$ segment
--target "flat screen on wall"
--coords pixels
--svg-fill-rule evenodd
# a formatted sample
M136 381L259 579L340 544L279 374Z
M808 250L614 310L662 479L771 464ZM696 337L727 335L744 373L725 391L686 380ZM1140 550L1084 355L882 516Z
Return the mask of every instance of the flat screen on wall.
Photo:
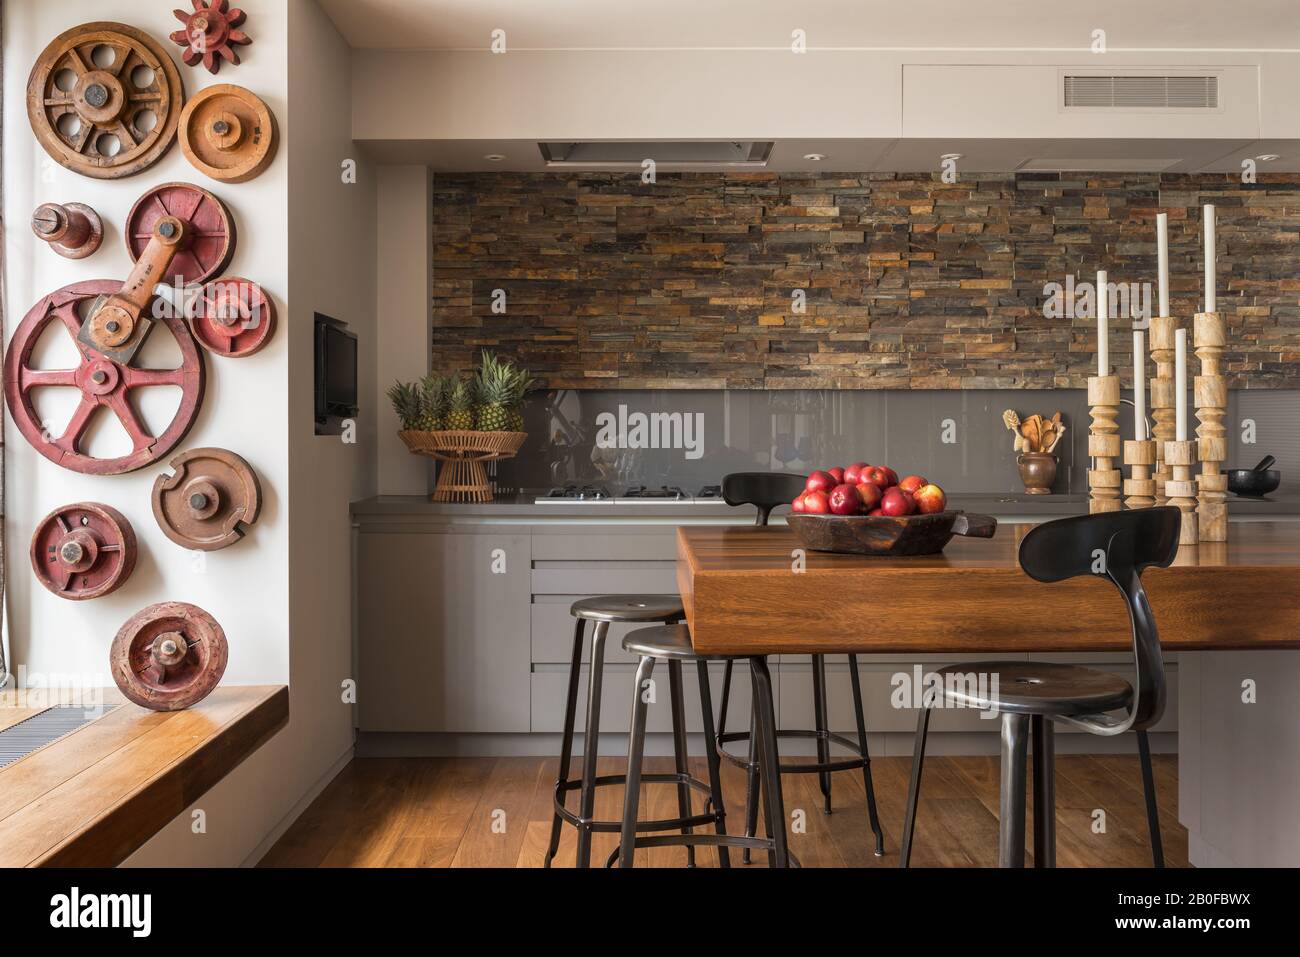
M315 416L318 427L345 418L355 417L358 412L358 344L356 335L349 331L345 323L319 313L315 314Z

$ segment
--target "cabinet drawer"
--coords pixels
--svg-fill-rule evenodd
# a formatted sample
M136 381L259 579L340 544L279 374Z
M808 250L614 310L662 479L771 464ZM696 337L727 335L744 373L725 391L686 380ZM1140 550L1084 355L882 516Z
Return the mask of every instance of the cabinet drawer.
M532 571L532 593L537 595L668 594L677 595L676 564L670 561L614 561L592 562L562 561L536 561Z
M539 529L533 533L533 558L539 561L619 561L636 560L675 561L677 552L676 526L658 527L630 526L611 528L605 525L599 532L589 528Z

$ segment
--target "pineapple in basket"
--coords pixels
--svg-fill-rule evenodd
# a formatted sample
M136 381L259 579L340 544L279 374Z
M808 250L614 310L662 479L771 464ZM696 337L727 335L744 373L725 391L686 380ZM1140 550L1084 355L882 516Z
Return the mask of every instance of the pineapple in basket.
M478 376L479 405L476 411L476 426L479 431L490 432L509 431L511 422L509 410L514 401L514 371L510 364L497 360L490 352L484 351Z
M421 389L414 384L396 382L386 393L401 421L401 430L406 431L419 430L423 428L421 421L424 411L424 399Z
M423 400L423 408L419 419L421 431L441 431L445 426L451 381L447 378L430 374L421 381L421 388Z
M533 385L535 381L526 371L512 367L511 399L509 411L509 430L513 432L524 432L524 425L523 407L526 394Z
M450 392L448 399L448 409L445 420L445 428L452 431L469 431L474 429L474 392L469 382L462 379L456 381Z

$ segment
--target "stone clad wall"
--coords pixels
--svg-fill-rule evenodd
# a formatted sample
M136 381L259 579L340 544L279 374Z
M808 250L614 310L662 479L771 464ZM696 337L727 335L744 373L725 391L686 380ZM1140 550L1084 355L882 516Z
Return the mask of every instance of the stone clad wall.
M945 185L936 174L659 174L656 184L642 184L638 174L441 174L434 176L433 369L467 368L477 348L488 346L518 360L552 388L906 389L1081 388L1095 367L1095 322L1089 318L1045 317L1045 284L1091 281L1097 268L1107 268L1111 282L1155 282L1155 213L1170 213L1171 311L1189 322L1201 299L1201 203L1218 206L1219 308L1231 327L1226 361L1234 388L1300 387L1300 183L1293 174L1261 175L1257 184L1243 185L1237 176L1130 174L971 174ZM1130 336L1118 318L1112 328L1112 360L1128 379ZM806 312L793 311L795 289L806 290ZM493 313L494 290L505 290L505 313Z

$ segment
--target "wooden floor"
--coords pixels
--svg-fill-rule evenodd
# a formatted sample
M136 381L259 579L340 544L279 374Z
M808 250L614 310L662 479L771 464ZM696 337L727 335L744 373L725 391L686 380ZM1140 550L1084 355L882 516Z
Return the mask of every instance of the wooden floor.
M556 758L354 759L265 856L261 866L318 867L541 867L551 826ZM1150 858L1139 767L1135 756L1061 756L1057 758L1058 866L1148 867ZM874 857L860 771L833 775L834 814L824 816L816 774L785 775L783 781L787 812L805 811L803 828L791 817L791 848L805 867L896 866L911 758L881 758L871 763L886 846L884 859ZM913 856L913 866L988 867L997 865L997 757L927 758ZM1167 866L1187 867L1187 831L1177 823L1176 757L1155 756L1155 770ZM740 770L723 765L729 830L742 830L744 817L744 775ZM676 814L676 788L656 784L643 789L642 817L668 818ZM679 867L685 864L684 848L651 848L637 853L637 866ZM621 812L621 788L602 788L595 807L599 818L616 820ZM574 865L575 831L566 825L555 866ZM603 863L618 841L615 834L597 834L593 842L593 862ZM598 773L618 773L624 761L602 758ZM671 758L647 759L647 770L671 770ZM701 849L699 864L715 866L715 852ZM1104 833L1093 833L1098 810L1104 812ZM708 777L701 758L691 768L700 779Z

